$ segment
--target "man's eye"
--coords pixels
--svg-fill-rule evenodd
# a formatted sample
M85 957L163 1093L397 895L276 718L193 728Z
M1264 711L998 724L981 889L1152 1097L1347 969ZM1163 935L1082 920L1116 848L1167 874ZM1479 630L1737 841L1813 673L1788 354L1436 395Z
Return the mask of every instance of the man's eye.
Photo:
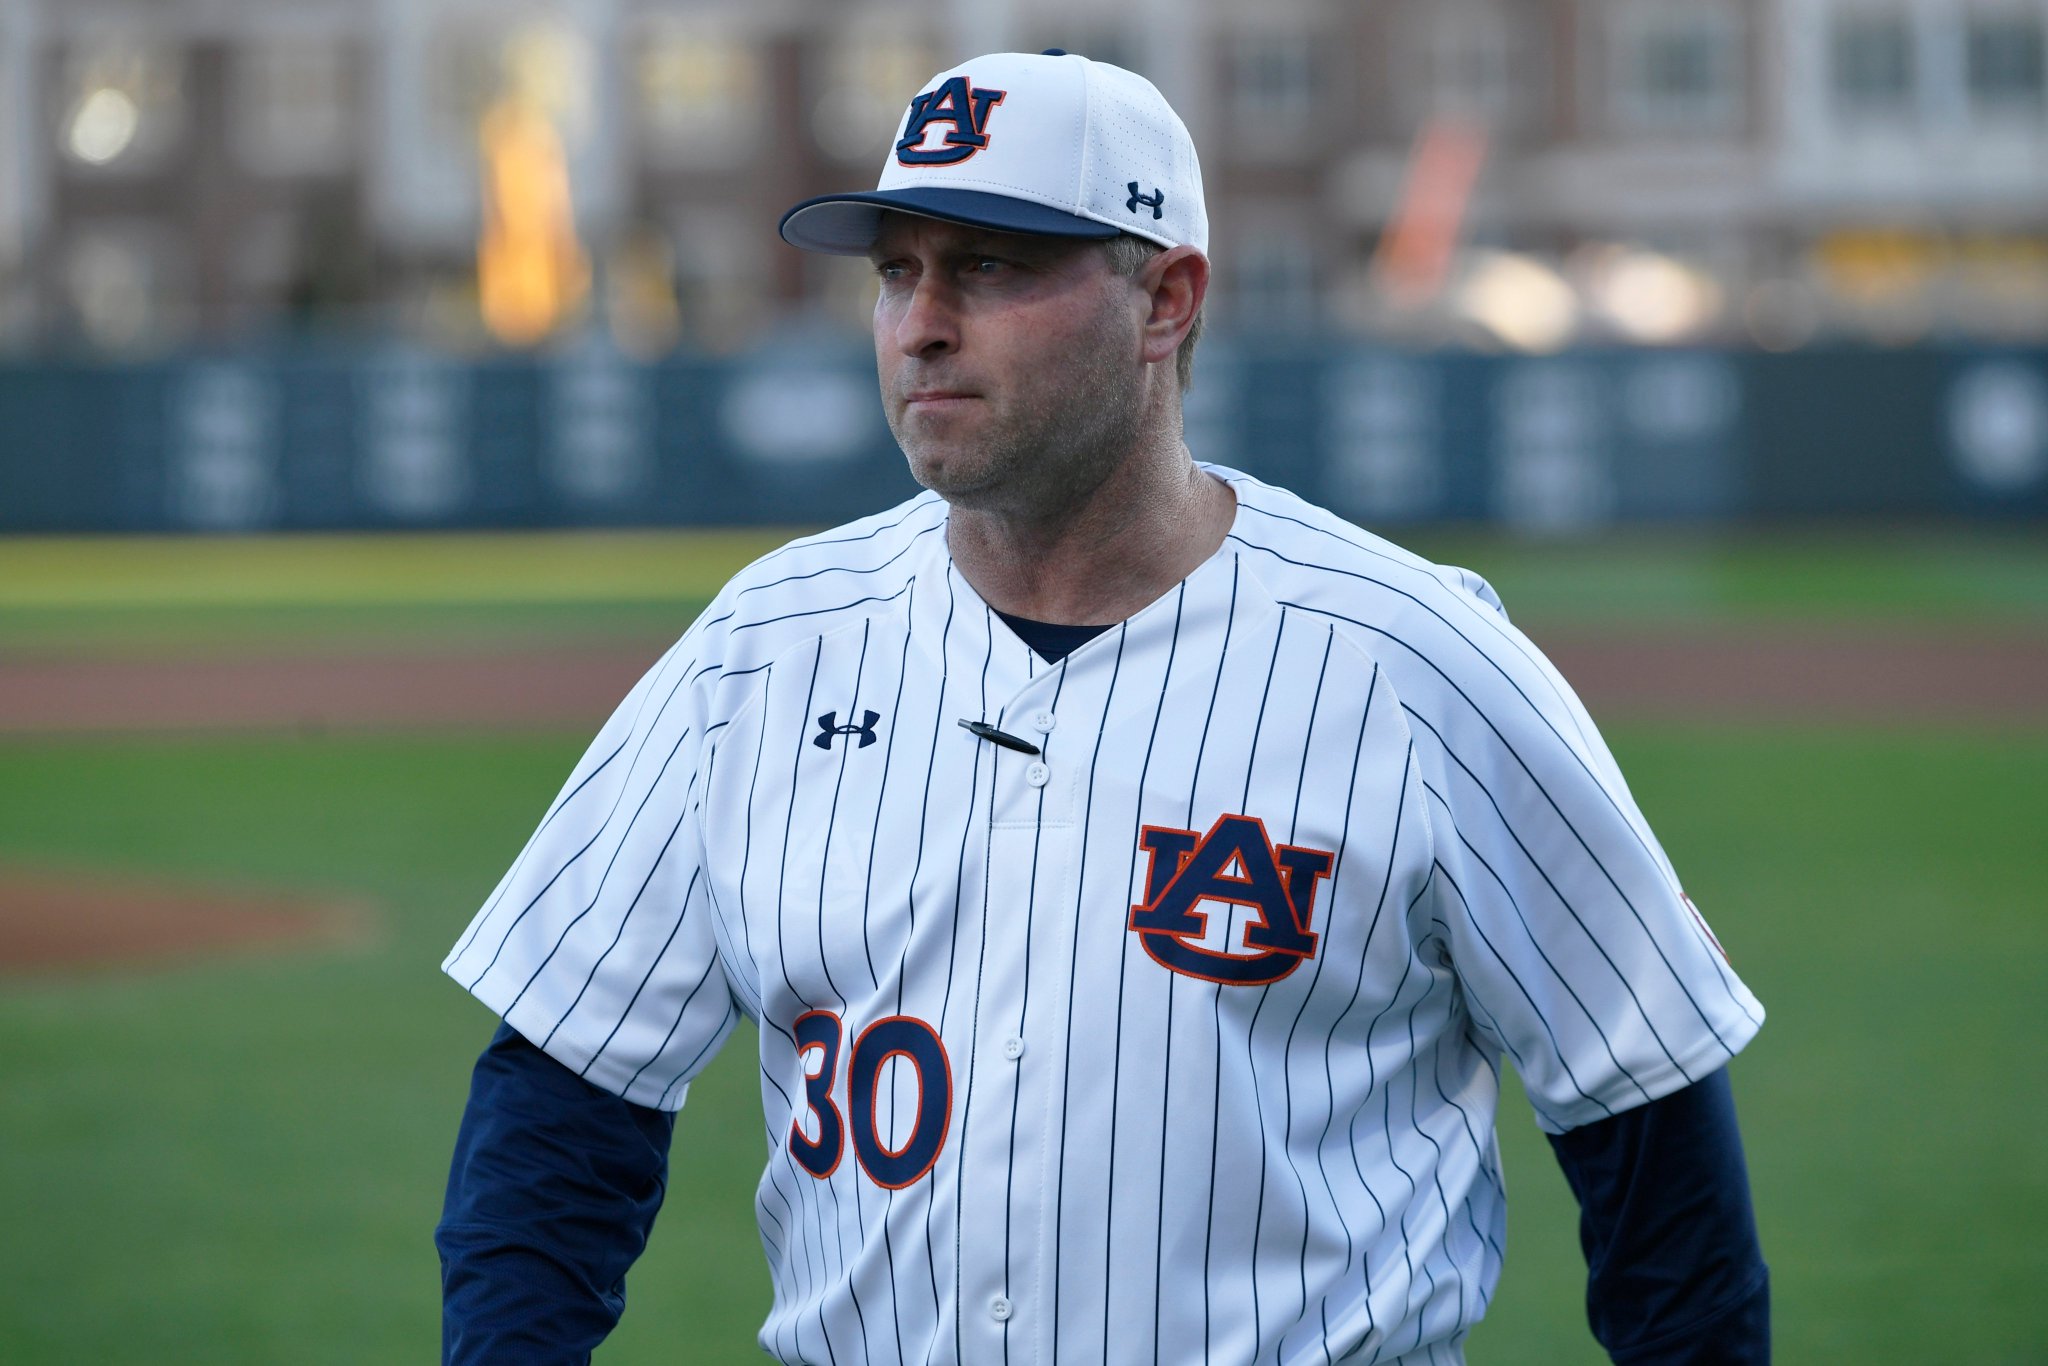
M1006 268L1007 263L996 258L983 257L976 260L973 268L976 273L985 275L997 273Z

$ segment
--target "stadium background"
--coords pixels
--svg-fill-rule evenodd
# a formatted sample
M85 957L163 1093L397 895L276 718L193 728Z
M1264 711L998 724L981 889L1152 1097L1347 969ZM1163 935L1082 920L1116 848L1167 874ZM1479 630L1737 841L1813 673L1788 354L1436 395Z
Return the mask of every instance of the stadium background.
M598 0L519 4L0 0L0 1211L0 1358L26 1362L395 1362L428 1356L438 1330L431 1227L469 1064L490 1022L434 969L610 705L736 566L791 532L887 505L910 487L872 401L862 269L785 250L771 232L781 206L871 177L905 90L967 52L1058 44L1146 71L1187 115L1204 150L1219 280L1190 409L1190 444L1485 576L1586 695L1655 827L1773 1020L1736 1068L1786 1361L2048 1362L2034 1288L2048 1272L2048 1055L2036 1033L2048 964L2048 19L2045 0L1503 0L1095 5L964 0L950 7ZM744 1361L767 1295L748 1200L763 1141L742 1037L691 1097L668 1207L605 1362ZM1515 1197L1508 1270L1474 1362L1591 1363L1570 1198L1517 1097L1501 1122Z

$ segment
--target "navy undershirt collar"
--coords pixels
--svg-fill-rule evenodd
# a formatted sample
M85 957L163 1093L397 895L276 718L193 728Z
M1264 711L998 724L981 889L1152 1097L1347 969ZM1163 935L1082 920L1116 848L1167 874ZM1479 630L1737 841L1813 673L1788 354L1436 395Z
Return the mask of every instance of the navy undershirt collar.
M997 614L1020 640L1048 663L1057 663L1075 649L1109 629L1111 625L1070 625L1041 622L997 610Z

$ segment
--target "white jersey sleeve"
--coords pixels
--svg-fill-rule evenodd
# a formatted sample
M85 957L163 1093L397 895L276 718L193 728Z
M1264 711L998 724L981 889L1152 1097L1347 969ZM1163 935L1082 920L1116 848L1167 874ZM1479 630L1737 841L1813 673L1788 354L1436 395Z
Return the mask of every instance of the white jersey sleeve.
M1426 911L1459 976L1478 1032L1513 1060L1545 1129L1557 1133L1609 1116L1679 1089L1723 1066L1757 1032L1764 1014L1691 904L1583 706L1554 668L1508 620L1489 588L1462 570L1444 570L1429 622L1414 629L1440 643L1407 672L1431 674L1404 693L1427 802L1436 867Z
M528 843L442 965L442 969L539 1047L588 1081L638 1104L672 1110L681 1107L689 1080L709 1062L742 1013L721 966L703 859L701 796L715 751L711 710L719 605L715 604L631 691L578 763Z

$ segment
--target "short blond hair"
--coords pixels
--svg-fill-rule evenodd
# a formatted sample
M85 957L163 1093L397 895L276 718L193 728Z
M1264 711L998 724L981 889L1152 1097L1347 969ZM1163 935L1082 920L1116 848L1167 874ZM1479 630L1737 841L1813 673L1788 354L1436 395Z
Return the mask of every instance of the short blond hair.
M1135 277L1152 257L1165 250L1160 244L1128 233L1124 233L1102 243L1103 249L1112 272L1124 278ZM1184 393L1191 387L1194 353L1203 328L1203 310L1198 309L1190 327L1176 353L1176 373L1179 387Z

